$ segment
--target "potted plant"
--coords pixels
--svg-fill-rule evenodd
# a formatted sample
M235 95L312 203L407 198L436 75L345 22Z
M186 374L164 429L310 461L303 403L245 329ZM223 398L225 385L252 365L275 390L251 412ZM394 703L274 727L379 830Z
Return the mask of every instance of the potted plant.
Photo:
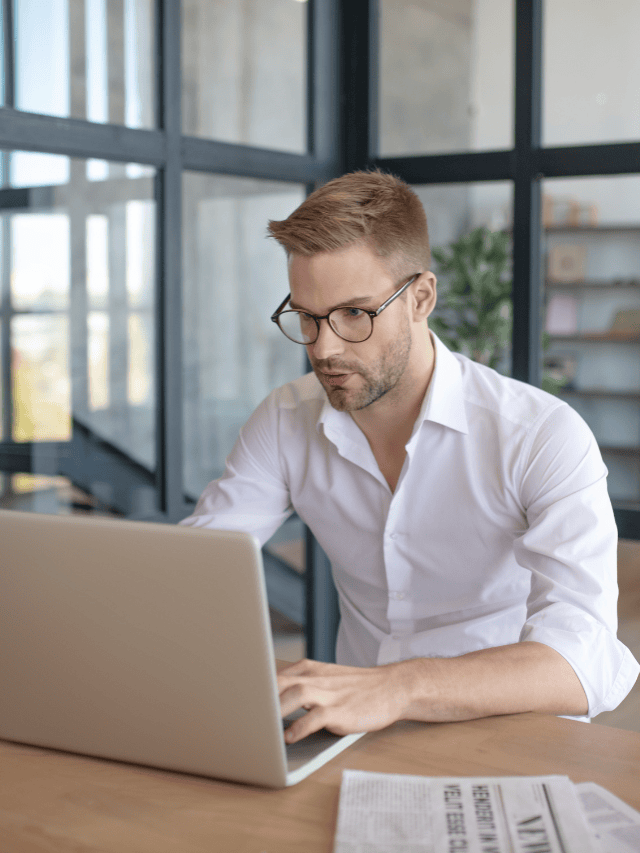
M477 361L508 375L512 330L512 281L510 270L509 234L502 232L495 232L483 227L479 227L445 247L433 248L432 253L437 265L437 271L441 276L439 300L429 325L449 349L464 354ZM542 389L556 394L567 382L568 378L545 370L542 379ZM541 343L544 352L549 344L549 337L545 334Z
M437 272L442 276L441 296L430 323L432 329L451 350L460 352L485 365L495 368L504 360L511 343L512 316L511 279L509 272L509 236L503 232L494 232L480 226L446 247L434 248L432 254L438 266Z

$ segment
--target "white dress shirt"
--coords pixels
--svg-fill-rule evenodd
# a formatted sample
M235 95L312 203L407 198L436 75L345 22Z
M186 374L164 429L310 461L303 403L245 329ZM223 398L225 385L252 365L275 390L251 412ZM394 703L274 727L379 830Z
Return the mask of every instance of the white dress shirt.
M606 485L607 471L591 431L577 413L558 398L452 353L434 336L437 365L407 447L407 455L394 493L389 489L366 438L349 414L333 410L313 373L275 390L257 409L241 431L222 477L208 485L185 525L247 530L265 542L294 510L310 528L330 560L339 595L341 617L336 654L337 663L368 666L427 656L448 657L525 640L541 642L557 650L572 665L588 697L589 717L616 707L632 688L640 668L628 649L617 638L616 528Z

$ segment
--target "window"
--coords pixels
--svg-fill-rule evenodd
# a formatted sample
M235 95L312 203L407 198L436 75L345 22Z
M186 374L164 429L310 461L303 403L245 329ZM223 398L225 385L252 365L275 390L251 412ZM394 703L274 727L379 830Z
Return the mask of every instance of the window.
M303 354L291 346L269 318L288 290L286 259L281 247L266 237L266 221L286 217L304 198L304 187L278 182L186 172L183 185L184 233L183 243L184 283L183 333L184 349L184 477L186 493L196 499L208 482L223 473L225 459L236 440L240 428L263 398L273 389L303 373Z
M3 439L32 458L26 473L66 473L86 455L88 436L95 445L108 444L112 453L133 460L147 475L148 485L134 477L128 485L123 481L111 501L106 501L107 483L89 469L75 472L75 485L91 496L97 487L103 503L115 512L131 514L144 503L154 506L152 485L156 467L155 420L155 260L156 254L154 168L100 161L100 184L89 177L98 171L95 161L14 150L0 153L5 181L0 193L2 212L0 285L2 292L3 374ZM47 448L48 461L42 469L32 453L36 444Z
M460 151L472 151L510 147L513 143L513 4L510 0L484 0L474 3L465 2L443 3L432 0L380 0L379 88L379 152L381 156L411 155Z

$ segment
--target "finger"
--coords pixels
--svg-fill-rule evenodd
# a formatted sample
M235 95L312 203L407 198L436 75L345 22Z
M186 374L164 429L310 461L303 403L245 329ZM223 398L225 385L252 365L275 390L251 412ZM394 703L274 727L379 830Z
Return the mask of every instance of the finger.
M307 659L301 659L283 668L278 671L278 676L283 675L304 675L311 674L318 671L318 667L322 665L319 662Z
M314 708L305 715L291 724L291 726L284 732L285 742L291 744L295 743L324 727L324 712L322 708Z
M286 691L298 688L301 690L309 681L303 676L295 676L278 676L277 682L278 686L278 691L281 698Z
M285 717L302 708L308 710L318 706L326 704L329 698L325 691L319 690L313 686L308 684L304 685L295 684L282 692L280 696L281 712L282 716Z

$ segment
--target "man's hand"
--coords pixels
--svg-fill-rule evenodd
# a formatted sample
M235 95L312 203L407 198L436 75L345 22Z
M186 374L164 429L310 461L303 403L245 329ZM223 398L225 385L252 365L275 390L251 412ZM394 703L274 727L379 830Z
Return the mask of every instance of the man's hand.
M555 650L538 642L525 641L515 644L476 651L454 658L418 658L370 668L349 667L304 660L283 668L277 676L283 717L303 707L308 713L292 724L285 734L285 740L292 743L324 727L339 735L381 729L401 719L442 722L532 711L560 715L586 715L588 711L587 697L576 674L568 662Z
M381 729L402 718L406 712L404 681L401 675L402 663L368 668L342 666L309 660L300 660L277 673L283 718L303 707L309 712L293 723L285 733L285 740L291 744L324 727L337 735Z

